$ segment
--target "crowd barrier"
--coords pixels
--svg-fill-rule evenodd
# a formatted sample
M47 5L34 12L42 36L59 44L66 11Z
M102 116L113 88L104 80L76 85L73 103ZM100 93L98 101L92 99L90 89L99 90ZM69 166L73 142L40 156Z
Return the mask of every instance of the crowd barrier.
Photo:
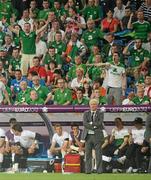
M69 105L71 106L65 106L49 105L45 106L39 105L31 106L27 105L23 106L8 106L4 105L6 106L0 106L0 113L71 113L75 112L77 113L81 113L89 109L89 106L75 106ZM136 105L138 106L130 105L126 105L124 106L101 106L99 107L102 112L109 112L113 113L124 112L151 112L151 106L149 105Z

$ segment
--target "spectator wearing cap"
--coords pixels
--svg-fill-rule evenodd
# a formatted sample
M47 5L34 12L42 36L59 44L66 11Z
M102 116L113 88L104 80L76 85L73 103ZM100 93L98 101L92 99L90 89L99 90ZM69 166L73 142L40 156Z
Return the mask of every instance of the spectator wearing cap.
M140 117L136 117L133 123L134 124L134 128L131 129L129 139L129 146L124 156L120 157L117 161L125 165L125 167L129 173L131 169L131 173L132 171L132 167L133 169L136 164L136 167L139 173L140 172L141 172L142 165L143 159L144 156L148 153L149 149L148 143L146 142L145 141L144 137L145 129L143 127L143 119ZM133 165L134 163L135 165Z

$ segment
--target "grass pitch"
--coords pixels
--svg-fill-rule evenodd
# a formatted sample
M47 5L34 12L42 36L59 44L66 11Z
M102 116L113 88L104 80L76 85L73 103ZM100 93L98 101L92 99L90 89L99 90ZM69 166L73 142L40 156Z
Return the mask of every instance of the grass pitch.
M151 180L151 174L111 174L90 174L91 175L84 174L68 174L50 173L31 173L27 174L19 173L14 174L0 173L0 180Z

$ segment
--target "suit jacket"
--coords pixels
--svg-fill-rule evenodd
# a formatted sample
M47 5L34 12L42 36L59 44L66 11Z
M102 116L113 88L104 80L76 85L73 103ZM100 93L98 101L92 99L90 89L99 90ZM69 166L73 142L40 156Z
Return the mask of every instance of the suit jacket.
M83 117L83 126L84 124L83 139L85 140L88 134L89 129L90 130L93 130L94 132L94 136L96 140L96 141L100 141L102 138L102 140L104 139L102 130L104 129L103 121L104 117L104 114L99 110L97 110L94 117L93 121L92 123L91 116L91 111L89 110L90 111L85 111Z
M146 141L149 142L149 140L151 137L151 113L147 116L146 123L145 122L146 125L145 138Z

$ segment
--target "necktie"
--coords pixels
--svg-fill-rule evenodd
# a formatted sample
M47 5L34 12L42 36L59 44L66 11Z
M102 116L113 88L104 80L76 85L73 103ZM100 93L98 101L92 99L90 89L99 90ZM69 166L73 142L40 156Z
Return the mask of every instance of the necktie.
M95 112L92 112L91 116L91 120L93 123L94 119L94 116Z

